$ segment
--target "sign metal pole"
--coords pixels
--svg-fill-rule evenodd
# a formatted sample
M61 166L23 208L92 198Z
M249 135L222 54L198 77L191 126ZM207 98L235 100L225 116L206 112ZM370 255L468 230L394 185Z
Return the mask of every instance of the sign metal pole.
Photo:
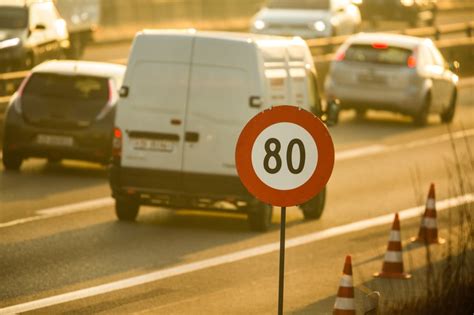
M285 238L286 216L286 207L281 207L281 214L280 237L280 249L279 272L279 289L278 310L278 314L283 315L283 308L284 286L284 274L285 252Z

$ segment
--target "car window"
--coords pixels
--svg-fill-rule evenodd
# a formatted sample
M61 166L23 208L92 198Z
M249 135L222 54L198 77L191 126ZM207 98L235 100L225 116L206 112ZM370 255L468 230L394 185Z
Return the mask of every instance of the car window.
M268 8L289 9L299 9L320 10L326 10L330 8L330 0L270 0L268 4Z
M445 63L445 61L443 57L437 48L433 46L434 47L430 47L430 51L432 55L434 62L435 65L439 66L444 67Z
M27 27L28 19L28 11L24 8L1 6L0 9L0 28L7 29L21 29Z
M429 48L428 48L424 46L420 46L419 49L418 58L418 62L422 65L432 65L434 64L434 60Z
M70 76L46 73L36 73L32 75L24 89L23 95L28 96L56 97L63 98L89 100L108 100L108 80L105 78L101 78L89 76Z
M344 60L348 61L365 62L386 64L397 65L406 65L408 59L412 54L412 50L407 49L398 47L392 47L384 45L380 45L380 47L373 47L377 44L371 45L364 45L356 44L352 45L346 50Z

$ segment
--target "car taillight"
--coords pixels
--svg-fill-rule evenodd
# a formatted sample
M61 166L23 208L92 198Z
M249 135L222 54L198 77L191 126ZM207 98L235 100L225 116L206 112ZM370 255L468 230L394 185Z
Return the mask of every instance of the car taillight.
M122 131L120 130L121 129L116 127L115 126L113 135L112 152L112 156L115 162L116 161L120 161L122 148Z
M23 94L25 87L29 80L31 76L31 73L29 73L23 80L19 87L17 91L17 95L18 97L15 101L14 105L14 109L18 112L17 113L21 115L22 113L22 111L20 99Z
M410 68L415 68L417 64L417 62L415 56L412 55L408 57L407 62L407 66Z
M387 49L388 47L388 45L384 43L373 43L372 46L374 49Z
M335 61L343 61L345 57L345 51L340 51L338 52L337 52L334 58Z

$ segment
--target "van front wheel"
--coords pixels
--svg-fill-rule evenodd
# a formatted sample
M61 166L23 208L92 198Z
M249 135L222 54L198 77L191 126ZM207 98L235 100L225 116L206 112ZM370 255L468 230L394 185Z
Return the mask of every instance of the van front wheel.
M136 218L138 214L140 205L137 201L133 200L130 198L122 197L120 197L115 199L115 210L117 217L120 221L135 221Z
M273 211L273 207L263 203L257 202L249 206L248 213L248 222L251 230L263 232L268 230L271 226L271 223Z

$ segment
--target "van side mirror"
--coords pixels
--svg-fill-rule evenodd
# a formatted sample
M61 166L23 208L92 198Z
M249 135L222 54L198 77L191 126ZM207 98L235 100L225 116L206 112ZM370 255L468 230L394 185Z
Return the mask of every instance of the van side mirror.
M325 122L327 126L333 126L337 124L338 123L340 108L340 104L338 100L332 100L328 102L327 107L325 113L325 117L324 122Z
M123 98L127 97L129 93L129 88L126 86L121 86L121 88L119 90L119 96Z

